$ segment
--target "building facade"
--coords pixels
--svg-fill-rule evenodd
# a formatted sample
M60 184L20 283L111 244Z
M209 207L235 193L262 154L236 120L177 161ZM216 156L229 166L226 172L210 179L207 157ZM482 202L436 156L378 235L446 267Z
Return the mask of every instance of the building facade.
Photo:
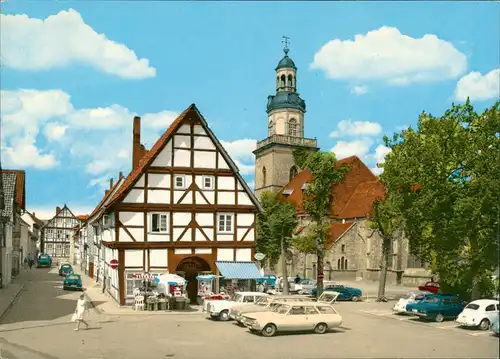
M140 142L140 117L134 118L132 171L103 208L96 222L105 264L106 291L122 305L133 304L133 290L140 280L136 278L136 272L157 275L170 272L180 274L188 280L188 293L191 300L196 299L197 290L196 274L207 271L218 273L217 261L226 261L235 264L253 262L256 230L256 214L262 209L258 201L240 174L238 169L211 130L194 103L177 118L148 152ZM110 260L118 260L118 268L113 270L110 266Z
M61 208L56 206L55 216L44 225L41 230L41 251L51 256L56 261L70 261L70 247L74 229L79 223L76 217L66 205Z
M303 149L307 151L317 151L317 139L305 138L305 120L306 104L297 91L297 68L292 60L288 55L289 49L285 46L284 50L285 54L276 67L276 94L268 97L267 108L267 137L263 140L258 142L254 153L256 160L255 171L255 194L259 199L263 191L277 192L293 178L301 170L296 166L293 152L297 149Z
M13 241L12 239L14 226L17 219L16 212L16 173L1 173L0 175L2 190L0 198L0 288L7 286L12 281L13 253Z
M38 255L40 248L40 229L43 225L42 221L36 217L35 213L30 213L32 212L25 211L21 218L27 224L28 228L28 233L29 239L26 244L24 252L28 254L28 259L30 256L33 260ZM25 243L25 241L22 242Z

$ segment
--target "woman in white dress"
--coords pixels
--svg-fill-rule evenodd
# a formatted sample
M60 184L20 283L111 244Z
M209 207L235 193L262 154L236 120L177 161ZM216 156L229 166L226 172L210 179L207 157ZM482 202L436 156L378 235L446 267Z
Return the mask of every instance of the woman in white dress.
M73 313L72 321L77 323L77 327L73 330L78 331L79 331L80 327L80 323L82 323L82 322L86 325L86 329L90 328L89 327L89 325L85 320L85 315L87 311L88 304L85 298L84 294L81 294L80 298L77 302L77 305L74 314Z

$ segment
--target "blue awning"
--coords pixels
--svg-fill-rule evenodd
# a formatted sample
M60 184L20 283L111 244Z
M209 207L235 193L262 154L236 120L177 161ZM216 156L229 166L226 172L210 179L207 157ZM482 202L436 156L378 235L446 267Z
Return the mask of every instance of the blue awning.
M263 278L255 262L244 262L222 261L215 261L216 265L220 273L220 275L226 279L258 279Z

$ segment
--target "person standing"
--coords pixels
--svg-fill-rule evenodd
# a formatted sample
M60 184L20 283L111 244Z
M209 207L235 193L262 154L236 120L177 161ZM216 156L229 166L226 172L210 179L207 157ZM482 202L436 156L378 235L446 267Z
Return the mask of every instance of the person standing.
M85 319L85 317L88 307L88 303L85 299L85 295L81 293L80 298L77 302L77 305L74 313L72 317L72 321L77 323L77 327L73 330L78 331L79 331L80 327L80 324L83 323L86 325L86 329L89 329L89 325Z

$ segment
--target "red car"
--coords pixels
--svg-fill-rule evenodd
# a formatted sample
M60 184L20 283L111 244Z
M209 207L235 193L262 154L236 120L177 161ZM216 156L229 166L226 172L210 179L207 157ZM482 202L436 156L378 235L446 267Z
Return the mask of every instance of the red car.
M430 282L426 282L423 286L419 286L418 289L418 290L431 292L432 293L438 293L440 287L440 283L438 282L428 281Z

